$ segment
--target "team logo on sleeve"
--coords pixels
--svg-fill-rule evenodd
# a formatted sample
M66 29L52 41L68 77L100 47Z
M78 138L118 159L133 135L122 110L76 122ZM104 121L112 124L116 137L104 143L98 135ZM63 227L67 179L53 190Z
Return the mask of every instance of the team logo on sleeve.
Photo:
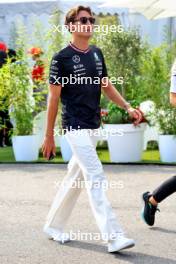
M95 61L99 61L100 60L97 53L95 51L94 54Z
M53 59L52 61L52 65L55 65L58 61Z
M78 55L74 55L72 58L73 62L78 63L80 62L80 57Z

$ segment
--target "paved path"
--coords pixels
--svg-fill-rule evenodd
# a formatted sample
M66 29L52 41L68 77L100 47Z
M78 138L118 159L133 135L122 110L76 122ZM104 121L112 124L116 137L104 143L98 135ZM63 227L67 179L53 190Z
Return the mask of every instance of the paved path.
M42 232L42 228L52 200L57 190L55 183L63 178L66 172L66 165L40 164L29 165L1 164L0 167L0 264L53 264L57 263L72 264L85 263L97 264L101 263L136 264L176 264L176 195L174 195L162 203L160 206L161 213L157 214L156 224L154 228L149 228L144 224L140 218L141 202L141 193L147 190L151 190L168 177L175 174L175 167L143 166L128 166L108 165L104 166L107 177L110 182L118 182L118 188L110 188L107 193L113 207L128 235L136 240L136 247L119 254L107 254L105 245L101 241L91 240L81 240L73 241L64 245L48 240ZM98 232L97 226L90 210L86 191L83 190L70 219L67 226L67 231L71 230L77 233L81 232L94 233Z

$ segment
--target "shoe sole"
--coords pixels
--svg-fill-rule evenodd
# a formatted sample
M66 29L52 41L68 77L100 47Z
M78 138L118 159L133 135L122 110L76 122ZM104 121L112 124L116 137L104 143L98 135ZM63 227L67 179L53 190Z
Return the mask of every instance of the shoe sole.
M135 243L130 243L132 244L126 244L128 245L118 248L120 249L108 250L109 253L112 253L119 252L119 251L131 248L135 246Z
M69 239L62 241L57 240L53 239L53 241L60 243L58 244L63 244L68 243L72 240L70 239Z
M51 240L52 240L61 244L67 243L71 241L71 239L69 239L62 241L56 240L52 237L51 236L49 237L48 235L48 239Z
M45 234L49 240L52 240L57 242L61 244L63 244L71 241L71 239L70 238L66 240L62 241L56 240L52 237L53 236L44 231Z

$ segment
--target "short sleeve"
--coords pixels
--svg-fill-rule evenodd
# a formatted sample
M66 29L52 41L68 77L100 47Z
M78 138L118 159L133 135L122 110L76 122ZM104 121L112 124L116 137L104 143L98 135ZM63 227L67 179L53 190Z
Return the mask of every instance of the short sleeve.
M172 75L171 77L171 81L170 92L172 93L176 93L176 75Z
M108 74L106 65L103 53L102 53L101 49L99 49L101 54L102 60L102 79L104 77L108 77Z
M171 79L170 92L172 93L176 93L176 61L175 61L172 67L171 72Z
M52 58L50 65L49 76L49 83L54 85L58 85L61 84L62 77L63 71L62 72L63 64L62 66L63 61L60 55L59 57L59 54L55 54Z

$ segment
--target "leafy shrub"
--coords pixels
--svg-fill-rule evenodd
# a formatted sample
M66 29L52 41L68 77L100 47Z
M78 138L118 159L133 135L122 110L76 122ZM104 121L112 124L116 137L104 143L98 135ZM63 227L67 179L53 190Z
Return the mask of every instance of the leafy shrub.
M162 107L157 110L154 115L160 134L165 135L176 135L176 109L171 107L169 105Z

